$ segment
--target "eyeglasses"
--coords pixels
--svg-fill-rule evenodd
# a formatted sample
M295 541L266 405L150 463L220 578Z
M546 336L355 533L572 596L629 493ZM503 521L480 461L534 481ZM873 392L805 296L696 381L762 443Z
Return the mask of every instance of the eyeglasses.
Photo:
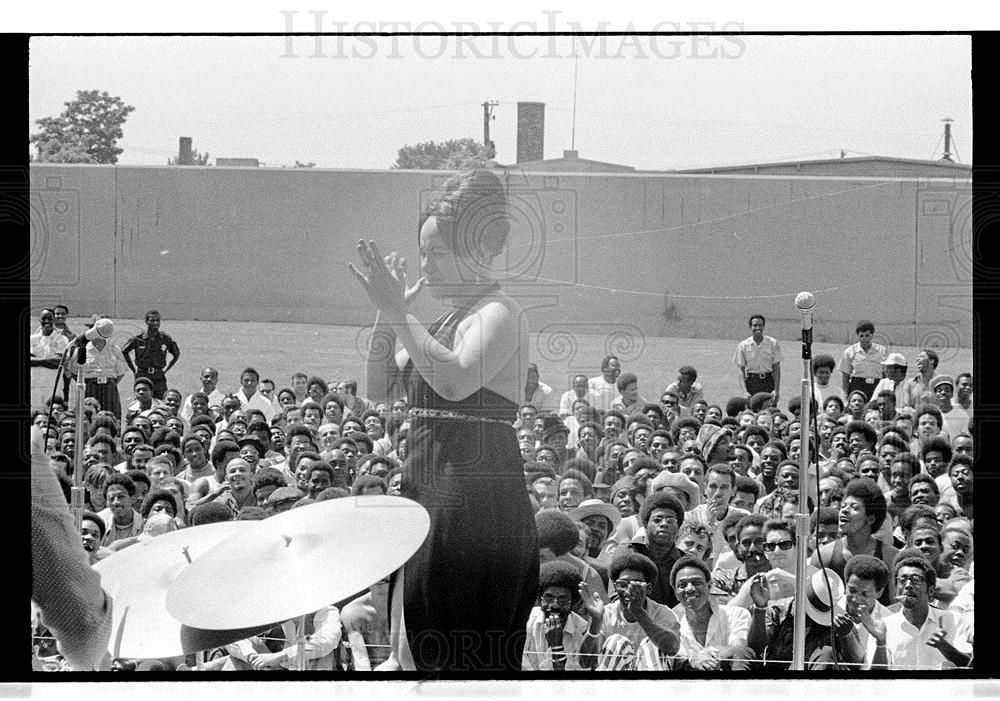
M540 598L541 602L547 605L557 604L562 607L568 607L571 603L570 597L564 595L556 596L548 594L543 594Z
M783 551L787 551L793 548L795 544L793 540L785 540L778 542L765 542L762 546L765 552L774 552L777 548Z
M926 580L924 575L912 574L914 575L898 575L895 580L898 585L904 585L908 583L916 585L925 583Z
M678 523L678 519L674 517L654 517L650 519L652 523L656 524L677 525Z
M638 585L644 591L648 591L650 585L648 583L634 580L619 579L614 581L614 585L617 590L626 591L629 589L630 585L634 584Z

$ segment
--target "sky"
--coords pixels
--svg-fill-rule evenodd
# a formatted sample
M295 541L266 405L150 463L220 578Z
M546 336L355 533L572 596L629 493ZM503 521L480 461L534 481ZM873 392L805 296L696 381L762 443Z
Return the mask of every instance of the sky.
M423 141L483 136L483 101L497 101L490 129L500 163L515 163L517 101L545 102L545 158L557 158L574 145L581 157L654 170L728 165L864 154L924 159L942 156L943 118L950 117L959 162L972 162L971 41L967 36L875 35L831 36L607 37L603 45L593 37L483 37L135 36L44 36L31 39L29 66L29 133L37 130L35 119L58 114L79 89L103 89L136 107L125 125L120 164L164 165L177 152L179 136L192 136L194 148L213 157L251 157L273 167L310 161L323 168L387 169L401 146ZM317 24L307 9L275 12L272 31L311 32ZM335 29L332 15L320 17L325 32ZM538 12L531 19L544 30L546 17ZM576 75L576 106L574 135L574 71Z

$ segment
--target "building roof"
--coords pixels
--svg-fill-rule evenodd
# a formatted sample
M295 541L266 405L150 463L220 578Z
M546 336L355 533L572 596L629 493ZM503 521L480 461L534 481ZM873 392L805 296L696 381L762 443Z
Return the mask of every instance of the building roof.
M554 172L635 172L635 168L631 166L580 158L577 151L566 150L561 158L520 162L512 166L527 172L537 171Z
M971 166L944 160L927 160L877 156L853 157L776 162L690 169L681 169L669 171L676 173L755 173L771 171L800 171L806 173L856 171L860 174L866 174L873 169L882 170L904 169L909 170L931 171L962 176L971 175Z

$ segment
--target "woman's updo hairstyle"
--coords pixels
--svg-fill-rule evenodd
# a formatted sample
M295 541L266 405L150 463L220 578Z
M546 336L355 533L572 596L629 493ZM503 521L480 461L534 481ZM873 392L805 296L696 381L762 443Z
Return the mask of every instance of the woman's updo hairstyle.
M493 260L505 247L510 227L507 215L507 200L504 187L497 175L488 170L479 169L461 172L449 179L443 186L443 194L426 208L420 220L420 228L431 217L435 218L439 231L450 249L461 259L472 265L474 273L489 269Z

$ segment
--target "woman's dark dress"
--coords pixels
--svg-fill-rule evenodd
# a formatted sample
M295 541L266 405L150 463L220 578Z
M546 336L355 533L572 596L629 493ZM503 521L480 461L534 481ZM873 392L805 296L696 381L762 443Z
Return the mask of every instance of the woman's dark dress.
M423 505L430 514L430 531L423 545L405 565L404 605L407 640L417 669L423 671L520 671L526 623L536 597L538 581L538 556L536 527L526 489L515 431L511 425L517 404L483 387L462 401L449 402L436 393L410 362L403 371L409 404L413 407L452 411L463 415L499 419L505 423L411 416L401 494ZM446 347L452 348L457 327L477 299L440 318L427 331ZM485 288L483 297L499 288L495 285Z

